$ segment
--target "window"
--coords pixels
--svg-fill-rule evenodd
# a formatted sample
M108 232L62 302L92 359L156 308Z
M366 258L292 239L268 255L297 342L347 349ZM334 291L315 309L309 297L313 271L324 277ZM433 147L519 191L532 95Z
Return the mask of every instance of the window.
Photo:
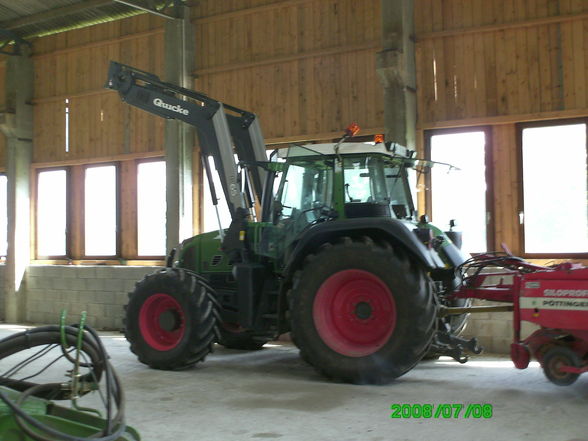
M492 241L488 223L490 210L488 201L492 200L487 186L486 147L486 131L469 129L468 131L436 131L427 135L427 156L433 161L449 164L460 170L452 169L448 166L434 164L430 174L428 210L434 225L444 230L448 228L450 219L455 219L458 225L456 229L463 232L463 251L470 253L485 252Z
M139 163L137 169L137 230L138 256L163 256L166 252L166 167L164 161L152 161Z
M84 228L84 255L89 256L117 256L117 228L118 224L117 207L117 169L115 165L92 166L85 169L84 197L85 207L84 213L85 217Z
M0 175L0 257L6 256L7 252L7 189L7 179L6 175Z
M39 171L37 179L37 214L36 218L37 228L37 252L38 256L48 257L67 256L67 242L66 238L67 226L67 172L64 168L51 170Z
M308 159L301 158L290 161L281 178L277 198L279 202L277 213L282 220L286 220L289 225L286 229L291 236L295 236L310 224L317 222L323 217L325 211L331 208L333 201L333 175L334 161L312 157Z
M582 122L564 124L547 124L523 127L522 132L523 209L521 220L523 224L524 246L525 253L552 254L588 253L588 231L587 190L588 186L587 167L587 122Z

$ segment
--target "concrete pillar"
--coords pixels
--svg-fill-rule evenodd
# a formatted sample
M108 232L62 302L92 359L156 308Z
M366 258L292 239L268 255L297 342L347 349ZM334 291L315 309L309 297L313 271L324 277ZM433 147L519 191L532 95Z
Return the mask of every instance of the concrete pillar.
M383 51L377 54L377 71L384 88L384 122L386 130L386 141L391 141L405 146L411 149L415 149L417 111L416 106L416 78L414 32L414 0L382 0L382 43Z
M21 47L22 54L17 56L8 56L6 64L6 98L3 106L5 111L0 119L0 127L6 138L7 151L8 205L7 209L8 219L8 245L5 272L4 291L5 320L9 322L24 321L24 296L22 286L25 272L30 260L30 169L32 157L33 117L33 64L28 47Z
M189 237L193 234L192 209L192 152L194 141L194 129L183 123L173 120L167 120L165 125L164 144L166 159L166 191L167 207L166 246L168 251L185 238ZM174 83L189 89L193 88L191 72L194 66L194 31L190 21L190 7L182 6L176 9L180 17L174 20L168 20L165 25L165 60L164 75L165 81Z

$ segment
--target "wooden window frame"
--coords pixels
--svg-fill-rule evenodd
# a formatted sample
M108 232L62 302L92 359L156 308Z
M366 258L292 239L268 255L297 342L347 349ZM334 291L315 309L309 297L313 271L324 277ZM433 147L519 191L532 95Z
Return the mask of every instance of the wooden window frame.
M34 188L34 204L35 208L34 221L35 222L34 235L35 244L34 249L34 255L37 260L68 260L71 258L72 242L71 238L72 222L71 183L71 167L67 166L55 166L57 167L36 168ZM39 221L38 217L39 213L38 207L39 187L39 175L44 172L49 172L51 171L65 171L66 175L66 214L65 255L51 255L47 256L39 254L38 247L39 243L38 238L38 229Z
M465 127L442 129L433 129L424 131L424 152L426 160L431 160L431 140L433 136L478 132L483 132L485 137L484 153L485 161L486 201L486 244L488 253L495 249L495 222L494 191L494 178L493 147L492 128L489 126L472 126ZM432 209L432 186L431 173L429 172L424 174L425 186L425 213L430 214L432 219L434 219Z
M80 236L79 240L82 245L81 250L81 258L84 260L115 260L120 259L121 253L121 178L121 168L119 162L107 162L103 163L83 164L82 183L83 190L79 210L83 213L80 219L81 225L79 226ZM114 255L87 256L85 248L85 238L86 234L85 227L85 210L86 194L85 181L86 171L91 168L107 167L110 166L115 166L115 177L116 181L115 185L116 205L116 232L115 243L116 249Z
M6 186L7 200L8 198L8 177L6 172L2 171L0 171L0 177L5 175L6 179ZM7 254L1 254L0 252L0 261L5 261ZM5 209L6 209L7 219L8 220L8 204L6 204ZM7 238L7 243L8 241L8 222L7 222L6 226Z
M517 155L519 182L518 195L519 203L517 216L525 213L524 204L524 187L523 172L524 168L523 159L523 130L529 128L550 127L557 126L572 125L582 123L586 125L586 152L588 156L588 117L573 118L528 122L516 124L516 135ZM525 233L524 222L518 222L519 236L519 247L522 257L533 259L588 259L588 251L583 253L527 253L525 250ZM587 177L588 175L588 167L587 169Z

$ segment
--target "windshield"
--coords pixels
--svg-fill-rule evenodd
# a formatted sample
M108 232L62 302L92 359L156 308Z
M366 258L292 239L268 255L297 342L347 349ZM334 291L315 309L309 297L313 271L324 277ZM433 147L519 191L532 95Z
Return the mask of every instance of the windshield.
M346 211L348 217L365 216L368 212L372 215L392 216L401 219L411 218L413 207L407 180L407 175L405 166L397 161L392 161L382 156L365 156L345 157L343 161ZM381 206L374 211L375 206Z
M319 218L321 209L331 206L333 194L333 160L325 160L317 158L306 159L298 157L288 164L281 179L276 200L277 205L276 214L282 220L288 219L305 224L314 222Z

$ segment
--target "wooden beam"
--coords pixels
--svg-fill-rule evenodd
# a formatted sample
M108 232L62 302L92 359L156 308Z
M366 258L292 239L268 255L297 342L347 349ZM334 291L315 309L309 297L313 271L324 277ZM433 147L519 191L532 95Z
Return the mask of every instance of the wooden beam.
M367 50L380 50L381 46L381 41L372 41L353 45L341 46L315 50L305 52L275 57L271 57L256 61L235 63L194 70L194 76L200 76L213 74L235 70L241 70L251 68L283 63L317 57L321 57L339 54L344 54Z
M8 30L14 30L25 26L39 23L59 17L67 16L80 11L95 8L112 4L112 0L86 0L81 2L58 8L54 8L46 11L26 16L18 19L8 20L0 22L0 28Z
M108 93L112 93L112 90L104 89L90 89L92 90L83 91L69 94L57 95L41 98L33 99L33 104L39 104L52 102L57 101L63 101L66 99L78 98L87 97L95 95L100 95Z
M574 109L549 112L496 116L471 118L464 119L426 122L419 122L416 129L426 130L435 129L464 127L477 126L510 124L524 122L539 121L561 119L569 119L581 117L588 117L588 109Z
M420 33L416 37L417 43L429 39L436 39L446 37L460 36L472 34L476 34L516 29L568 22L578 20L583 20L588 19L588 13L582 13L578 14L560 15L542 18L503 23L472 27Z
M98 41L70 47L53 51L31 55L35 59L40 59L45 57L68 54L69 53L79 51L84 51L112 44L120 43L126 41L144 38L164 33L164 28L157 28L155 29L149 30Z
M199 24L209 23L222 20L241 17L248 15L260 13L280 8L301 5L307 3L313 2L318 0L283 0L268 4L249 8L245 8L233 11L226 12L198 18L192 20Z
M47 162L35 162L31 165L33 169L76 165L100 163L124 161L151 158L164 157L165 153L164 151L154 151L148 152L134 153L115 155L92 158L75 159L71 159L59 161Z
M343 127L341 130L333 132L317 133L309 133L282 137L278 137L265 139L266 146L271 149L273 144L301 143L311 141L322 141L336 139L341 138L345 129ZM384 133L384 127L378 127L374 128L361 128L361 135L372 135Z

